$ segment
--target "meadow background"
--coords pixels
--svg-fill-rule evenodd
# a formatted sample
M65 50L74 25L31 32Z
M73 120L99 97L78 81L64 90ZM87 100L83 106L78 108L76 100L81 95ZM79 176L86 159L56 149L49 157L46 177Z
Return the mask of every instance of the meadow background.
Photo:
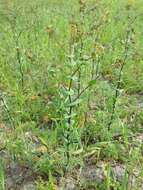
M74 190L143 190L143 89L143 0L0 0L0 190L7 190Z

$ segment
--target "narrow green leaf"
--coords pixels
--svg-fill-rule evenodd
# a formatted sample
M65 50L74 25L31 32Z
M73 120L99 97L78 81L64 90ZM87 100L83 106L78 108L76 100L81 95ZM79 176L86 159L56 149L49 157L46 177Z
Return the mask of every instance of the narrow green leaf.
M89 86L92 86L96 84L96 79L92 79L94 80L89 81L88 85L89 83Z

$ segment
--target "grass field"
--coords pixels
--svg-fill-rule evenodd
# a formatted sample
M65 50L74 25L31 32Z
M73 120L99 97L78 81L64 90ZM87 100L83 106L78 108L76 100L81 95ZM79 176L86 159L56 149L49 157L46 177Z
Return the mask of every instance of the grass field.
M0 190L143 190L143 24L143 0L0 0Z

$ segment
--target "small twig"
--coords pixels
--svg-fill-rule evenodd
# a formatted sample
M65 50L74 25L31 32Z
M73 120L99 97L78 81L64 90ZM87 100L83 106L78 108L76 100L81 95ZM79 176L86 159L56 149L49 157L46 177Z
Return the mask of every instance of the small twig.
M83 96L83 92L84 94L86 90L89 89L92 85L93 84L88 84L78 95L73 101L74 102L80 98L81 96L82 94ZM98 76L93 80L97 80L99 76Z
M18 51L16 51L17 53L17 60L19 64L19 69L21 77L21 85L23 89L24 85L24 76L22 66L21 59L20 50L18 46L16 50Z

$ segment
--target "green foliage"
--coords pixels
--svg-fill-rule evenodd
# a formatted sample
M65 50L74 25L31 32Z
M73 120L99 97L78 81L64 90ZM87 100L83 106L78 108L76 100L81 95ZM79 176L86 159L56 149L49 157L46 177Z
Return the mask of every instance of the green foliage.
M0 188L1 190L5 190L5 177L3 165L1 160L0 162Z
M92 0L88 1L84 0L47 0L49 1L41 0L1 0L0 5L0 138L2 134L2 148L0 144L0 152L4 153L10 162L17 162L23 165L28 165L32 172L43 177L37 181L37 189L42 190L47 189L52 190L56 189L56 180L59 176L65 178L71 171L78 170L82 170L84 163L86 166L85 156L89 156L88 161L90 164L90 159L95 158L93 162L105 161L109 163L105 169L105 178L103 184L89 184L90 188L109 189L119 189L124 190L128 189L128 181L129 175L127 171L124 176L122 181L117 181L112 174L112 162L125 164L131 173L137 162L142 167L142 143L134 142L134 138L142 135L143 115L143 100L142 96L143 92L143 55L142 57L143 43L142 34L143 4L142 0L122 0L118 1L104 0ZM5 187L5 176L8 173L3 170L7 164L4 156L0 169L0 185L3 190ZM84 187L89 188L88 185Z

